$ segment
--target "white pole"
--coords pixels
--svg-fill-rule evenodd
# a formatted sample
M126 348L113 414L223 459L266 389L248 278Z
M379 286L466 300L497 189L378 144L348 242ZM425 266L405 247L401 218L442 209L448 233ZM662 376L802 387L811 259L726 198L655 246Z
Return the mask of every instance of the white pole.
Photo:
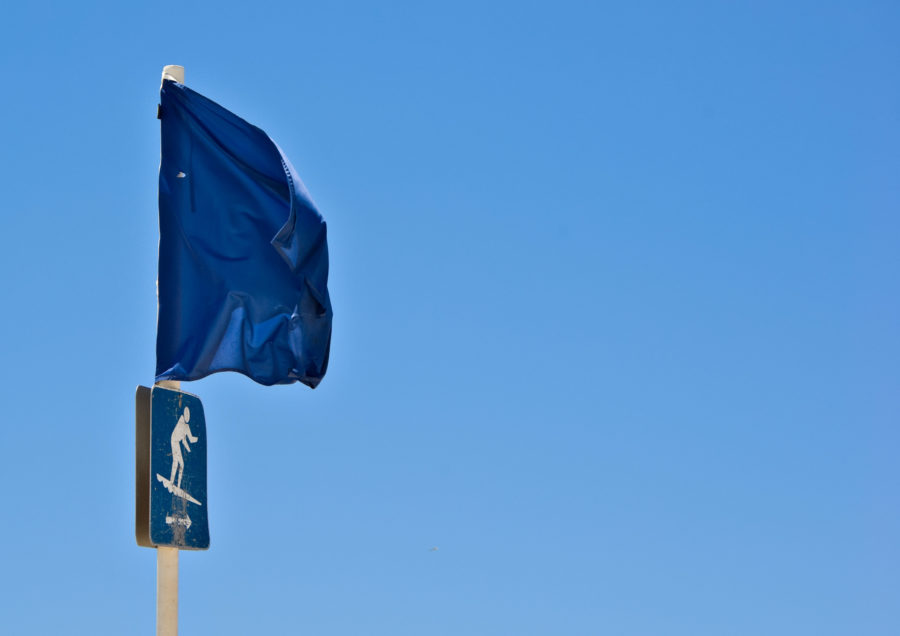
M177 65L167 65L163 67L161 82L167 79L173 80L184 85L185 77L185 72L184 67Z
M178 608L179 552L178 548L168 547L157 547L157 609L156 614L157 636L177 636L178 630ZM180 381L160 381L155 386L172 389L180 389Z
M156 632L157 636L177 636L178 630L178 582L179 552L177 548L167 547L157 547L157 607L156 618L157 628ZM165 78L184 84L184 67L176 65L167 65L163 67L161 83ZM180 390L180 381L161 381L155 385L165 388Z
M178 630L178 583L179 549L171 547L157 547L157 636L177 636Z

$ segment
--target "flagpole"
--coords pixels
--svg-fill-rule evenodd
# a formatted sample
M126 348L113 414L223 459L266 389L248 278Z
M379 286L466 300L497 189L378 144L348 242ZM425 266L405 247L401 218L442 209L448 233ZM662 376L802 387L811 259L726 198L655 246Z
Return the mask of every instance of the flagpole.
M178 594L179 572L179 548L161 546L157 548L157 605L156 612L157 636L177 636L178 630ZM159 387L180 390L180 381L162 381L155 384Z
M178 608L179 554L178 548L161 546L157 548L157 585L156 632L157 636L177 636L178 630ZM184 67L176 65L165 65L162 71L162 81L169 79L184 84ZM180 390L181 381L159 381L156 386L166 388Z

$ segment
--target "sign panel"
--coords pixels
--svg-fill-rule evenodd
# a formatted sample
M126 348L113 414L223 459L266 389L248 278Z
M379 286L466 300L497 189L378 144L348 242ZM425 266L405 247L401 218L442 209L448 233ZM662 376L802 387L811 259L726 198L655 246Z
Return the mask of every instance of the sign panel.
M176 547L182 549L207 549L209 545L206 474L207 470L206 431L203 407L198 397L184 392L156 386L149 391L149 418L144 414L145 423L149 419L149 430L141 431L141 407L138 407L138 438L137 487L138 491L137 538L140 545ZM138 402L147 397L147 389L138 387ZM141 490L149 495L146 505L141 501ZM142 454L146 458L142 467ZM142 437L145 447L142 451Z

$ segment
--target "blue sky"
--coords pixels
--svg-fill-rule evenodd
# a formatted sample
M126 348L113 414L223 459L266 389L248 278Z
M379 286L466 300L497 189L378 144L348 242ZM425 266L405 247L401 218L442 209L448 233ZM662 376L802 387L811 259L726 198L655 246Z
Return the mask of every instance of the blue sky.
M234 373L184 384L204 401L209 437L210 551L181 557L181 628L183 634L458 635L886 635L900 633L900 501L898 497L900 153L900 8L891 2L371 3L183 3L176 6L88 3L13 3L0 24L0 51L6 76L0 110L4 206L0 258L4 274L0 384L5 406L0 442L3 632L13 634L153 634L156 554L134 544L133 388L153 381L155 336L159 125L155 117L161 66L182 63L190 86L267 131L290 157L329 224L334 331L331 367L321 387L261 387Z

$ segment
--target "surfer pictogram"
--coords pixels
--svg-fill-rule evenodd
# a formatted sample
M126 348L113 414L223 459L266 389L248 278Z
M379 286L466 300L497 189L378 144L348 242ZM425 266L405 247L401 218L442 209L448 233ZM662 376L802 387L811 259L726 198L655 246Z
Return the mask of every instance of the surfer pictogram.
M186 450L190 453L190 443L196 443L199 439L192 435L189 427L190 415L190 409L185 405L183 413L176 424L171 436L172 464L171 473L168 480L157 472L156 477L166 488L171 494L201 506L199 501L180 488L184 473L184 460L181 450L182 443Z

